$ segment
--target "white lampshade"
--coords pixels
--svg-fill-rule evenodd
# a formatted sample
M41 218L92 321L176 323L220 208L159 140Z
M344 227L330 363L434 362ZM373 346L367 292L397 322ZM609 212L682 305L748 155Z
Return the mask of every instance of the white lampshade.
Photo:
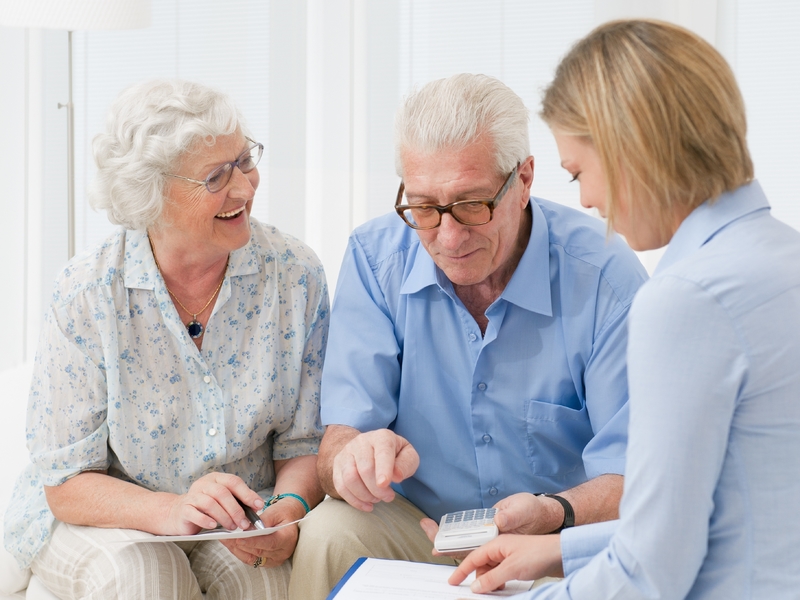
M1 0L0 5L0 25L18 27L58 29L73 31L94 30L130 29L148 27L150 23L150 0Z

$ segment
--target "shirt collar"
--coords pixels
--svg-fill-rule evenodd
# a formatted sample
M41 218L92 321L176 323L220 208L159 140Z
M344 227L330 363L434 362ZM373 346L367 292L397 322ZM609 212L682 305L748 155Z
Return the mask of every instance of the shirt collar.
M428 253L419 241L415 244L416 250L413 259L413 263L410 271L401 286L400 294L413 294L427 287L438 283L437 274L440 271ZM443 273L442 277L446 280Z
M530 200L529 205L533 219L533 224L529 242L511 279L500 297L527 310L548 316L552 316L549 267L549 231L543 212L536 202ZM426 250L419 243L411 270L400 288L400 294L412 294L432 285L438 285L447 292L452 288L452 284L434 262Z
M721 230L734 221L759 210L769 210L770 206L760 185L756 180L744 185L731 192L722 193L715 202L706 201L691 212L681 224L671 240L662 258L654 271L654 275L658 274L686 257L707 243Z
M124 282L126 288L133 288L155 290L155 274L157 269L146 231L142 230L127 230L125 239ZM261 269L260 248L251 235L249 242L243 247L231 252L226 277L241 276L259 273ZM251 221L251 230L253 225Z
M146 231L142 230L126 230L125 235L124 280L125 287L151 290L155 289L155 280L156 266Z
M533 221L531 235L526 249L511 279L501 295L502 298L527 310L547 316L553 316L550 285L549 234L549 229L543 212L537 202L531 200L528 205L531 209Z

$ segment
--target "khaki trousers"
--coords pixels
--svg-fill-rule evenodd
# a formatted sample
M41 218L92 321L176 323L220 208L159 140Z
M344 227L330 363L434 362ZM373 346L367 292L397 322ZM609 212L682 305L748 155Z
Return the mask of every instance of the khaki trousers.
M133 600L200 600L204 592L208 600L286 600L291 567L288 561L276 568L254 568L241 562L218 541L179 543L127 543L115 541L129 539L123 530L86 527L58 523L51 538L34 559L32 570L52 593L63 600L89 599L94 600L128 599Z
M431 556L432 545L418 523L426 515L398 493L393 503L377 503L371 513L359 511L343 501L329 498L316 507L300 524L300 534L293 560L293 568L289 588L289 600L325 600L330 591L356 560L363 556L455 565L452 558Z

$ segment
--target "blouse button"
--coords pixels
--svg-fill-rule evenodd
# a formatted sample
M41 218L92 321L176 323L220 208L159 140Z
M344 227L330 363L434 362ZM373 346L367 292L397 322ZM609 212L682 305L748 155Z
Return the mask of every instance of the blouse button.
M217 430L214 428L209 428L207 434L208 432L208 435L213 437L214 436L217 434Z
M203 378L203 379L205 383L209 384L210 382L211 384L211 377L207 375Z

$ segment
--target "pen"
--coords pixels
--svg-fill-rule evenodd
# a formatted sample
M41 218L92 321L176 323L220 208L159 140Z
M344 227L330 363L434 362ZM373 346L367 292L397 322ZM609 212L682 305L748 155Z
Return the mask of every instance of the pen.
M256 513L251 507L245 504L237 498L237 501L243 509L248 520L254 525L256 529L265 529L265 527L259 516Z

